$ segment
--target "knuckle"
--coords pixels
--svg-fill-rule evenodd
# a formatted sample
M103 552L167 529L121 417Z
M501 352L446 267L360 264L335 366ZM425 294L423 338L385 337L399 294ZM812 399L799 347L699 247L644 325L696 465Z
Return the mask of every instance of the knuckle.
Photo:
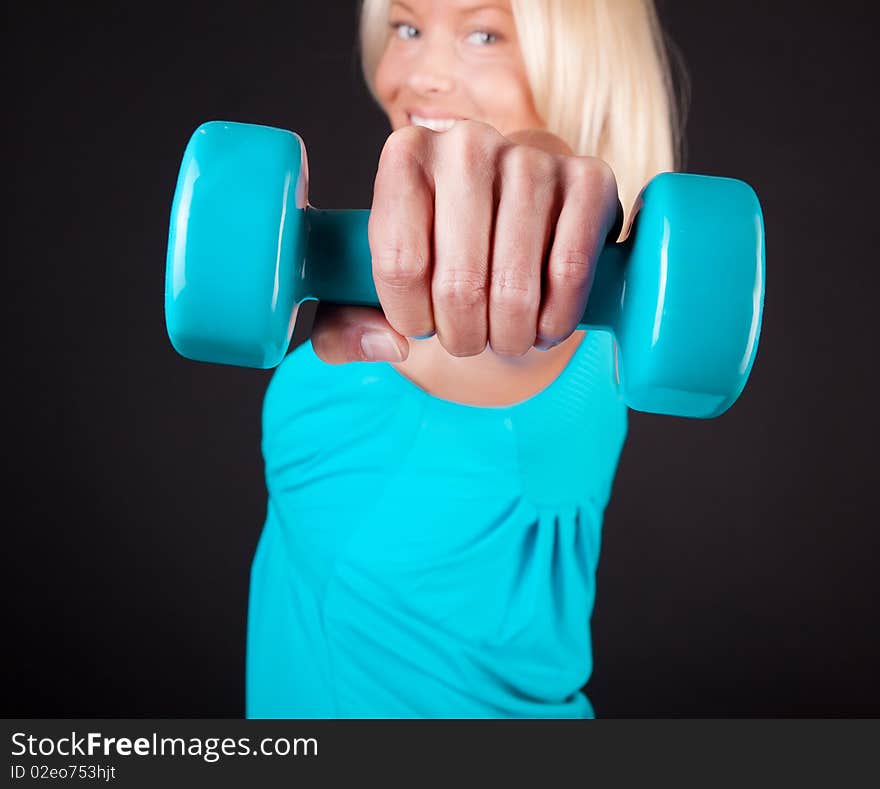
M515 145L509 147L505 153L503 163L505 179L512 183L528 187L532 190L555 181L557 166L556 158L552 154L524 145Z
M384 186L398 191L410 184L420 183L426 180L424 160L427 143L424 135L433 133L430 130L416 126L408 126L395 131L387 138L380 155L375 178L376 188Z
M470 270L450 270L441 275L434 284L433 293L433 300L442 308L461 311L472 309L486 302L486 287L484 277L476 271Z
M595 157L594 164L597 169L596 176L600 184L607 190L613 189L615 195L617 194L616 183L616 178L613 170L609 164L604 160Z
M381 284L396 289L403 289L412 288L424 282L427 276L429 266L427 256L413 252L400 245L392 245L381 248L374 258L373 264L374 278Z
M447 136L450 139L466 139L472 141L480 141L487 140L494 129L490 126L482 122L471 119L460 119L454 123L450 131L452 134Z
M568 249L551 257L547 274L552 283L568 288L581 288L588 282L591 275L592 265L589 253L582 249Z
M451 129L442 135L444 146L456 160L458 166L465 168L466 173L477 173L484 169L488 158L491 144L486 131L485 125L477 122L465 120L456 122Z
M508 313L519 314L527 314L537 306L537 294L528 277L521 271L517 269L505 269L495 273L493 277L493 286L492 299L494 304Z
M396 198L393 202L408 201L425 194L431 188L429 175L425 164L426 156L423 142L419 140L426 133L431 134L430 130L419 127L405 127L394 132L387 140L380 156L374 181L374 203L379 195ZM371 215L370 227L374 224Z
M614 202L617 198L617 179L610 165L602 159L591 156L579 156L569 160L568 180L569 188L578 190L591 200L604 199Z
M429 140L430 130L420 126L405 126L392 132L385 141L380 158L384 160L407 161L417 157L425 148Z
M604 160L594 157L586 156L582 157L569 157L566 167L569 180L577 187L582 188L590 192L603 194L612 190L616 196L616 180L612 169Z

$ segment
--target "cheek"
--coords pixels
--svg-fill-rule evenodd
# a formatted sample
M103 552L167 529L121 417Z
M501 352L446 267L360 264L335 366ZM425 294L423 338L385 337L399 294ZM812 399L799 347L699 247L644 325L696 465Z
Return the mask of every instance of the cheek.
M528 126L534 126L541 123L535 111L530 90L527 82L506 70L493 74L487 71L471 84L475 101L479 103L486 115L497 121L493 124L503 133L510 132Z
M401 70L396 62L394 57L386 50L377 67L374 79L375 89L378 96L382 103L386 106L392 102L399 90L401 80L400 79Z

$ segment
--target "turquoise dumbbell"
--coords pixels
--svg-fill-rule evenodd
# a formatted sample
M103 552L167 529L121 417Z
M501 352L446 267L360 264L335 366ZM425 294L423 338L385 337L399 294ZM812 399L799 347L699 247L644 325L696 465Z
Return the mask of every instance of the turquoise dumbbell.
M259 368L276 367L289 349L295 305L307 299L354 305L380 306L373 282L367 232L368 210L319 210L307 204L307 155L299 135L267 126L211 121L195 130L184 153L173 201L167 257L165 301L166 324L171 343L182 356L195 360ZM600 256L590 297L579 328L609 329L618 341L620 385L625 402L633 410L690 417L717 417L735 403L749 376L757 350L763 309L765 261L763 219L760 204L752 188L741 180L668 172L651 179L638 198L636 218L626 241L607 244Z

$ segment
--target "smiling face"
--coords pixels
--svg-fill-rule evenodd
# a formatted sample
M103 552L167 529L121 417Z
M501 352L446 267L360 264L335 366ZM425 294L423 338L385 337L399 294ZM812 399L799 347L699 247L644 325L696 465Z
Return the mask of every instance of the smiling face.
M545 128L534 107L519 46L509 0L395 0L391 5L389 21L392 31L375 76L376 92L394 130L416 123L442 132L450 127L455 119L470 119L490 124L503 134L525 129Z

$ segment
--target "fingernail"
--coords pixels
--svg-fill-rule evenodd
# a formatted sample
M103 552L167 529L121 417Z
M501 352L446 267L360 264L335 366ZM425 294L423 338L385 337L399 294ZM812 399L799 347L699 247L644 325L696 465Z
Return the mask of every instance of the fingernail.
M403 355L392 336L384 332L374 332L365 332L361 338L361 346L364 356L367 361L383 361L398 362L403 360Z
M436 335L436 331L432 331L427 334L420 336L415 336L411 339L422 340L427 339Z
M534 342L534 347L538 350L545 351L555 347L558 343L548 341L541 339Z

